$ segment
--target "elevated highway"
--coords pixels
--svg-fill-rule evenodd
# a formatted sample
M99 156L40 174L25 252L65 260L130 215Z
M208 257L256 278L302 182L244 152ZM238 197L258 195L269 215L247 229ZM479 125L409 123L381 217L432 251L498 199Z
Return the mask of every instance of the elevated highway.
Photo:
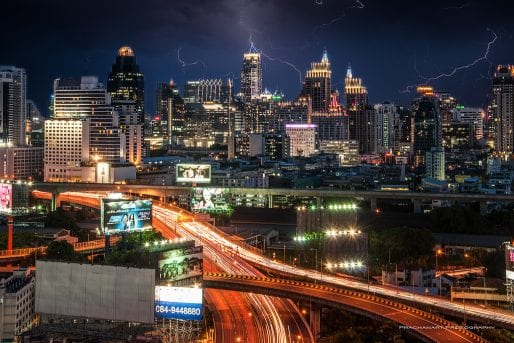
M232 275L220 273L205 273L204 280L206 287L211 288L266 294L306 301L311 301L320 305L341 308L348 311L374 318L378 316L399 323L401 328L415 332L416 336L424 341L447 342L485 342L482 338L467 330L465 326L458 325L433 314L387 299L368 294L311 283L264 277L254 277L243 275Z
M229 194L233 196L246 195L262 196L267 199L268 207L273 207L274 198L287 196L297 198L314 198L320 205L325 198L350 198L363 199L370 202L372 210L377 209L377 200L407 200L413 202L414 212L421 212L421 203L439 200L461 203L478 202L482 213L487 212L487 202L497 202L501 203L514 202L514 195L473 194L469 193L430 193L403 191L370 191L319 189L294 189L272 188L228 188ZM166 199L171 197L190 196L191 192L191 187L172 186L107 184L83 183L34 183L31 189L50 193L55 196L64 192L84 192L89 191L110 192L115 191L143 196Z

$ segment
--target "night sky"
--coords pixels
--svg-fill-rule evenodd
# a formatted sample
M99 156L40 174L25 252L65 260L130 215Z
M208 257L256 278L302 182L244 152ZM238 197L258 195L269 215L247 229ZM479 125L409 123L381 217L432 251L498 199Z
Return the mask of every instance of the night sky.
M467 105L487 105L491 86L491 65L514 63L514 23L512 19L513 1L434 1L268 0L87 0L18 0L3 2L0 35L0 63L26 68L28 75L28 94L45 114L54 78L66 76L97 75L105 81L118 49L121 45L131 45L145 77L147 113L153 114L156 82L174 79L181 89L187 79L227 77L235 74L237 90L243 52L248 50L251 42L270 58L264 57L263 85L271 90L280 89L289 100L297 96L301 88L299 70L303 77L311 62L320 59L323 48L327 48L333 71L332 85L341 91L347 66L350 61L355 76L362 77L368 89L371 102L393 101L407 106L414 95L411 86L428 80L438 90L451 92ZM441 74L451 74L454 68L472 64L478 60L472 67L459 69L450 77L436 78ZM484 59L490 41L490 51Z

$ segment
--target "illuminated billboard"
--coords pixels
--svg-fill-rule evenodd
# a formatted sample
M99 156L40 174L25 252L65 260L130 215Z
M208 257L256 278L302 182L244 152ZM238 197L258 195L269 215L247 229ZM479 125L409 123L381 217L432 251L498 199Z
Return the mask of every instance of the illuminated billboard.
M201 283L203 274L203 246L194 246L192 247L188 247L170 250L162 252L161 258L158 263L160 281L172 282L176 285L192 285L195 283Z
M230 207L228 201L228 190L224 188L215 188L206 187L202 188L192 188L191 209L194 212L225 212L230 211Z
M11 213L12 211L12 184L0 183L0 212L5 213Z
M151 229L152 225L152 204L151 200L113 200L103 199L102 204L102 221L101 225L105 234L119 233L122 232L138 231L146 229Z
M203 298L203 293L201 288L174 287L162 286L155 286L155 317L159 319L171 319L194 320L202 320Z
M506 243L505 246L505 252L506 272L506 277L507 281L512 280L510 281L514 282L514 246L510 243Z
M211 179L211 165L207 164L176 164L176 182L181 183L181 182L192 183L210 183Z

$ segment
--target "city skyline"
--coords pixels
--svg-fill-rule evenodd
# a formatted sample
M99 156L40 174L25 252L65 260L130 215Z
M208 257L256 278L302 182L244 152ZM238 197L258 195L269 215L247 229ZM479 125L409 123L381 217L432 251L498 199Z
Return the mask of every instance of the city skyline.
M415 94L413 86L427 81L438 90L450 92L468 106L486 106L490 96L489 64L509 64L512 51L512 26L505 18L509 11L497 11L501 3L486 5L472 1L464 3L435 2L410 6L400 0L385 8L372 1L303 1L299 2L243 1L225 1L165 4L161 1L151 1L135 11L136 2L124 2L122 7L114 1L96 6L78 3L70 5L60 1L42 4L32 1L7 5L7 24L21 20L25 22L24 31L10 24L1 40L3 45L11 47L3 55L3 64L26 68L29 82L28 95L42 109L47 107L53 78L96 74L104 83L119 46L128 45L133 48L146 80L146 88L152 92L158 83L174 79L181 89L189 79L234 77L238 86L243 53L249 51L252 45L263 54L263 87L284 91L287 99L293 99L300 93L305 75L311 62L319 60L326 47L333 69L332 86L342 91L347 66L350 61L356 74L363 79L369 90L371 104L387 101L408 105ZM147 94L148 114L154 115L155 100ZM472 25L477 12L482 14L480 22ZM26 51L38 51L38 58ZM425 20L426 14L430 14L430 20ZM84 13L79 18L75 13Z

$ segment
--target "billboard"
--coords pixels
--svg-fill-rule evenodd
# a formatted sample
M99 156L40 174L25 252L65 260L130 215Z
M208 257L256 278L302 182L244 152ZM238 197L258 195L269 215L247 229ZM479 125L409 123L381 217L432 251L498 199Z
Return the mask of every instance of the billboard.
M12 211L12 184L2 183L0 183L0 212L5 213L11 213Z
M131 268L124 266L96 265L36 260L35 306L36 312L47 314L133 322L154 324L155 281L155 269Z
M202 282L203 268L203 246L194 246L170 250L162 252L161 256L158 263L159 273L159 280L162 281L172 282L176 285L189 285Z
M201 288L174 287L164 286L155 286L155 317L159 319L171 319L194 320L202 320L203 298L203 293Z
M513 281L514 283L514 246L510 243L506 243L505 246L505 253L506 271L506 275L507 283L510 279L512 283Z
M224 188L217 188L206 187L202 188L192 188L191 206L192 212L225 212L230 210L228 199L228 190Z
M207 164L176 164L176 182L181 183L181 182L192 183L210 183L211 179L211 165Z
M101 225L105 234L114 234L123 232L136 231L147 229L151 229L152 225L152 200L114 200L102 199L102 221Z

